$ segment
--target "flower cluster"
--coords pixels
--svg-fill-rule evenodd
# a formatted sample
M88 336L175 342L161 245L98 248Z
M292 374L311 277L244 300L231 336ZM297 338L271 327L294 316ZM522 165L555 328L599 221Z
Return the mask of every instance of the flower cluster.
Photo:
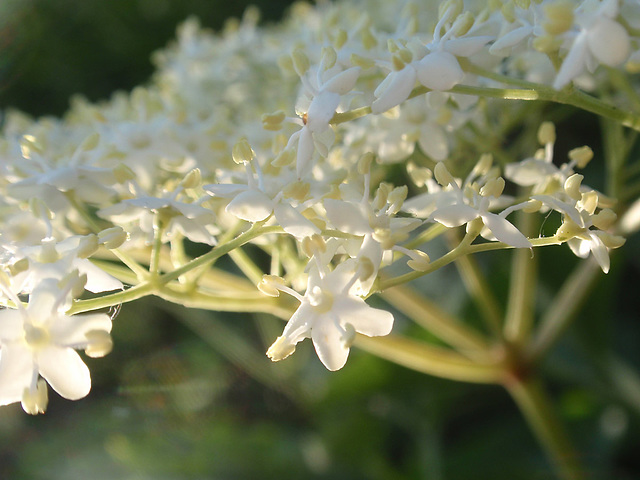
M0 312L0 404L20 402L29 414L45 411L47 399L45 380L66 399L82 398L90 389L89 373L75 349L96 357L109 352L111 320L105 313L75 314L139 298L126 290L171 298L178 291L187 303L233 295L231 286L207 281L204 266L249 241L272 257L271 268L260 281L254 265L243 265L262 293L275 297L285 291L301 303L267 353L273 361L288 357L302 339L310 337L322 363L330 370L342 368L356 335L382 336L390 333L394 315L364 302L377 291L382 269L396 263L407 272L430 272L429 244L415 240L433 224L448 229L466 226L471 241L499 243L504 248L532 249L534 245L508 218L512 212L560 212L563 224L549 243L566 242L580 258L593 254L605 273L609 268L608 249L620 247L611 200L584 185L575 167L583 168L592 155L583 148L572 151L569 163L556 167L553 162L553 136L545 123L540 136L544 148L529 159L514 158L503 170L485 154L458 178L459 164L450 160L469 131L490 131L492 110L478 99L502 77L558 90L572 83L589 89L598 83L599 66L638 68L638 3L611 0L512 2L401 2L375 1L296 6L279 26L260 28L255 9L215 36L190 19L179 28L176 42L153 57L158 68L151 83L96 105L77 97L65 118L33 120L13 111L8 114L0 141L1 203L0 255L2 303L7 307ZM184 241L211 247L211 256L194 260L185 255ZM522 187L518 198L505 194L506 179ZM84 290L100 294L104 301L81 300ZM399 175L396 164L411 160Z

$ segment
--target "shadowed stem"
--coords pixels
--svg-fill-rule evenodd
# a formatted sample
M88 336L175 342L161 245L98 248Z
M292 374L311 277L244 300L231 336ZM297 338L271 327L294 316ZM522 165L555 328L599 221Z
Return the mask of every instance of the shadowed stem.
M505 386L515 401L538 440L555 466L559 478L566 480L582 480L586 478L584 470L580 466L577 460L577 456L562 425L554 412L551 402L539 381L531 378L515 379L506 383Z

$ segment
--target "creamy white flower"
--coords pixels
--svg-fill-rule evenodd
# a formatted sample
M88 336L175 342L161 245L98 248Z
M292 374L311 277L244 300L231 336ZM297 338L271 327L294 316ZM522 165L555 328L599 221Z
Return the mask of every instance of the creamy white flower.
M157 219L162 223L163 233L163 241L168 241L177 233L194 242L212 245L216 243L215 236L219 231L214 225L214 213L197 202L190 203L179 201L176 196L183 190L179 187L172 192L164 192L164 197L142 196L136 198L124 200L114 205L101 209L97 212L99 216L109 219L117 224L128 224L137 226L145 234L149 243L153 237Z
M40 245L18 248L8 245L4 248L9 252L3 262L7 267L15 272L11 280L13 291L17 293L31 293L36 286L45 278L50 278L61 280L74 270L78 270L81 275L86 275L87 280L83 288L94 293L123 289L123 284L118 280L93 264L88 258L98 249L98 238L94 235L69 237L59 242L52 238L47 238L41 241ZM27 260L26 264L22 265Z
M326 368L333 371L341 369L346 363L350 347L357 332L369 336L382 336L390 333L393 323L393 315L389 312L371 307L365 303L363 299L350 292L358 276L358 272L353 270L356 264L353 259L342 263L329 273L313 265L309 274L307 289L304 296L285 288L280 287L283 291L293 294L301 303L285 327L283 333L268 350L267 355L274 361L282 360L294 352L296 344L306 338L311 338L319 358Z
M61 283L55 279L44 279L32 292L26 307L4 286L3 290L16 304L18 308L0 310L0 406L21 401L29 413L36 413L43 410L42 406L34 411L30 407L39 390L38 379L40 374L63 398L74 400L82 398L89 393L91 386L90 372L74 349L85 349L93 356L102 356L110 350L111 319L107 314L66 315L66 311L71 305L71 292L77 279L71 279Z
M477 218L481 218L485 226L497 240L517 248L531 248L531 243L518 229L504 217L515 209L509 208L498 214L490 212L491 206L499 201L505 183L500 177L487 179L482 187L473 181L477 172L473 171L463 185L452 177L443 163L439 163L434 170L438 181L449 189L439 192L429 193L420 199L416 196L409 207L415 211L432 211L426 221L435 221L447 227L457 227L468 223Z
M315 149L319 147L321 156L326 156L328 149L334 141L327 143L329 136L323 135L329 128L329 122L334 115L343 97L353 90L361 71L360 67L351 67L344 70L337 64L332 65L325 63L330 55L326 54L319 65L315 70L315 75L311 74L314 69L309 70L309 72L299 72L303 87L303 91L296 109L302 117L293 121L301 124L302 128L290 137L287 147L293 147L297 142L297 158L296 165L298 178L303 178L310 172L313 166L312 160Z
M255 166L256 174L255 176L248 161L245 166L247 174L247 184L210 184L203 187L206 192L212 196L232 199L224 209L229 213L240 219L253 223L264 220L273 214L277 223L288 233L298 238L303 238L320 232L317 226L305 217L284 197L283 190L288 182L284 175L279 178L274 178L270 185L266 186L266 180L257 162L254 161L250 163ZM274 189L277 193L273 194Z
M615 20L619 10L618 0L606 0L601 3L590 1L584 2L577 15L576 20L579 30L570 33L569 48L553 85L555 89L560 89L585 71L593 72L599 64L613 67L621 65L629 56L631 48L631 44L629 35L625 28Z

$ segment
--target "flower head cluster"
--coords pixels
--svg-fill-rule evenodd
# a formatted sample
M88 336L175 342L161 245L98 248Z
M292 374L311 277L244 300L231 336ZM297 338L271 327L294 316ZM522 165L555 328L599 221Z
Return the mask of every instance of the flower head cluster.
M456 179L454 167L494 124L491 107L468 92L491 86L505 72L560 88L572 82L597 81L599 64L616 68L637 58L638 7L615 0L512 2L430 2L359 0L310 6L297 4L279 26L261 27L254 9L215 36L190 19L179 28L176 42L153 57L158 70L149 84L96 105L77 97L65 118L32 120L18 113L8 113L0 140L0 259L2 303L8 307L0 312L0 404L21 401L26 411L36 414L46 408L46 381L65 398L78 399L90 390L89 372L75 350L98 356L109 351L111 321L106 314L69 315L72 305L86 290L99 294L124 289L122 281L143 285L149 292L185 302L229 296L234 285L219 285L207 278L205 270L218 256L251 241L272 259L260 291L273 296L284 290L301 303L267 354L275 361L288 357L302 339L311 338L322 363L331 371L343 367L356 333L377 337L390 333L394 315L368 305L363 298L374 293L381 270L389 266L425 274L431 267L427 246L413 240L431 223L445 229L479 225L484 241L501 242L500 247L531 248L533 243L507 218L514 211L560 211L564 221L556 236L582 258L592 252L604 271L608 270L608 251L623 241L612 233L615 217L605 197L584 185L573 168L582 168L592 155L583 148L570 153L570 162L559 167L553 163L554 135L541 128L542 148L534 157L500 168L486 155ZM190 262L185 242L212 249L212 256ZM505 178L529 190L521 199L505 195ZM116 259L123 262L114 279L97 265ZM254 281L262 272L246 262L239 267Z

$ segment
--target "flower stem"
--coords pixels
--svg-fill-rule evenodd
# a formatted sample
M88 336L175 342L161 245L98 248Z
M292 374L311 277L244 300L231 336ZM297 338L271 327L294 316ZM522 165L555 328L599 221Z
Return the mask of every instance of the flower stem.
M460 322L443 311L434 303L422 296L406 285L402 285L386 290L380 294L382 298L401 312L426 329L470 358L480 358L487 359L489 346L485 340L471 327Z
M479 308L486 325L490 331L500 337L502 333L502 324L503 314L499 305L484 275L481 271L475 258L468 255L459 256L455 261L456 267L467 290L471 295Z
M515 247L502 242L488 242L471 245L462 242L457 247L441 257L431 262L425 270L410 272L396 277L381 279L378 284L374 284L371 294L380 292L388 288L410 282L449 264L461 256L476 253L487 251L510 249ZM533 247L553 245L560 245L562 242L554 235L549 237L545 237L529 239Z
M559 478L566 480L580 480L585 478L584 471L580 466L577 460L577 456L560 421L554 412L551 402L539 381L531 378L508 381L505 386L513 398L555 467Z
M457 353L446 349L408 338L391 335L383 337L369 337L357 335L354 345L370 353L395 363L420 372L444 378L475 383L498 383L503 379L504 369L500 363L477 363L468 359Z
M534 321L534 306L537 278L537 262L530 251L523 249L517 249L513 254L507 310L505 318L504 335L508 341L523 345L529 336ZM530 236L536 224L533 217L520 211L518 215L520 229L525 235Z
M574 318L578 310L591 288L600 270L598 264L591 258L586 261L581 262L566 281L541 319L540 326L532 343L530 352L532 361L544 357L547 351L552 347Z

